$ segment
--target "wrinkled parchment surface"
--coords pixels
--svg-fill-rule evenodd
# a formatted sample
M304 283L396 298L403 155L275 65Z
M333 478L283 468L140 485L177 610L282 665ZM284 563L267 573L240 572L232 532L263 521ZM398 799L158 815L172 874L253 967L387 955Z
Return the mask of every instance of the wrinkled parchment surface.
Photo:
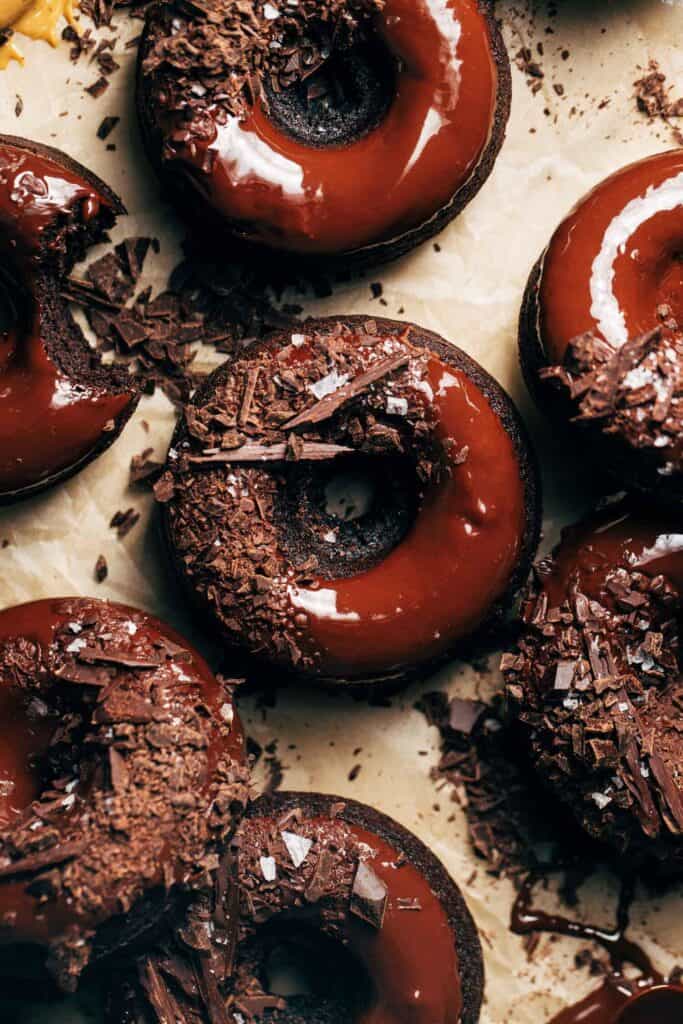
M439 237L440 252L430 244L364 281L339 288L330 299L306 306L311 312L401 315L445 335L481 361L512 393L527 416L543 459L546 491L546 545L554 541L562 524L577 516L589 501L581 461L558 445L530 407L516 363L515 324L526 274L557 222L586 189L623 163L675 144L668 126L649 122L635 110L632 82L651 57L657 59L671 81L683 82L683 5L680 0L558 1L559 12L551 18L521 2L499 5L511 54L528 44L546 73L540 91L533 95L522 73L513 66L513 112L506 143L491 179L466 212ZM491 880L468 846L462 812L428 778L437 750L437 735L411 707L420 689L444 686L453 692L488 694L499 684L494 657L486 674L458 664L382 709L307 692L283 693L265 715L247 700L242 710L250 732L263 745L277 738L287 786L335 792L372 803L415 830L435 850L462 885L482 933L488 973L484 1024L541 1024L594 982L572 968L577 943L543 938L530 961L507 927L512 891L508 882ZM114 448L64 487L0 514L0 538L10 542L0 553L0 605L52 595L89 594L138 604L170 620L206 649L206 643L186 620L167 580L148 494L127 489L129 458L149 445L163 455L173 424L173 412L161 395L146 400ZM0 78L0 131L25 135L61 147L93 168L121 192L131 214L115 235L153 234L163 241L152 279L159 286L176 259L178 235L172 212L161 203L141 153L132 111L133 51L124 49L125 41L139 33L139 23L120 18L115 56L123 66L106 94L96 102L82 90L98 77L93 65L71 66L66 49L26 44L27 67L13 67ZM655 902L638 901L633 912L633 935L644 942L662 970L683 957L683 903L678 890ZM98 1020L88 1010L71 1007L42 1009L15 1007L2 1011L2 1021L43 1022ZM615 892L614 880L599 877L583 892L579 914L611 921ZM113 512L134 506L143 518L122 543L107 526ZM94 133L107 114L123 118L110 138L117 148L110 153ZM109 579L96 585L92 567L101 552L109 562ZM387 307L371 299L368 282L382 280ZM24 99L23 115L15 117L16 94ZM356 763L362 767L354 782L347 775Z

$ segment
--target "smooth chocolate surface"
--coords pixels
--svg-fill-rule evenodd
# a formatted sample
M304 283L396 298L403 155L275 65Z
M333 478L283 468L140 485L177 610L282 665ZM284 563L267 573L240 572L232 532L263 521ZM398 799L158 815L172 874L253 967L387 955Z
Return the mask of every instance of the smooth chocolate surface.
M0 386L3 398L0 408L0 502L32 492L77 469L115 439L136 403L136 386L117 371L103 372L70 316L60 292L60 280L89 244L100 240L122 210L119 200L95 177L59 152L19 139L0 137L0 251L3 255L3 272L0 278L4 321L0 337Z
M63 987L72 988L94 950L96 955L150 926L176 896L202 890L230 837L246 797L245 741L230 698L202 659L173 630L140 611L107 602L76 598L44 600L0 612L0 702L5 730L0 766L0 943L10 952L22 946L43 947L48 967ZM157 900L145 908L146 920L136 920L136 911L150 896Z
M534 461L512 403L496 383L460 351L413 325L360 318L312 321L294 335L278 335L216 372L191 402L172 443L166 472L157 486L173 557L184 585L227 643L312 678L360 681L403 677L412 669L444 658L459 641L495 616L525 574L537 540L539 499ZM381 494L377 519L372 508L350 528L339 518L315 514L317 483L356 467L360 456L364 469L380 481L387 473L402 474L408 496L402 533L385 545Z
M360 252L379 257L395 254L438 229L463 206L486 178L502 139L509 103L509 69L499 33L488 4L470 0L388 0L383 5L328 1L313 15L304 3L300 12L287 8L284 31L281 19L264 19L255 3L248 31L240 36L233 21L219 11L208 32L201 4L191 18L180 4L170 12L159 6L151 10L141 51L138 94L143 129L152 158L167 178L175 181L175 194L186 206L198 199L244 240L309 256ZM271 116L267 89L252 90L251 81L276 79L278 94L304 80L315 103L317 80L334 56L336 30L330 47L308 68L316 26L333 7L340 24L353 18L357 33L381 47L394 67L393 95L386 111L379 109L379 123L344 143L328 144L324 127L307 142L292 134L283 118ZM239 91L218 87L216 67L222 68L222 80L243 82L246 68L252 68L249 86ZM191 88L199 80L204 90L199 96ZM274 66L280 51L290 59Z

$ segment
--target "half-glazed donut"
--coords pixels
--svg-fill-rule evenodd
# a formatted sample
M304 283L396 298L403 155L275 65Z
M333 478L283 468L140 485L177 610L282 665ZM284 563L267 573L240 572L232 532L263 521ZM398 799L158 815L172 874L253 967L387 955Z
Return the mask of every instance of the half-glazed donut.
M90 172L57 150L21 139L0 135L0 304L2 308L0 327L0 503L27 496L79 470L115 440L136 405L138 391L127 372L102 365L85 340L60 292L63 278L90 245L101 240L124 208L113 192Z
M166 471L156 486L173 561L188 595L223 642L287 671L337 682L398 681L447 657L463 638L495 620L526 576L538 537L540 497L534 458L514 406L502 388L471 358L426 330L394 321L355 317L307 321L296 334L276 334L215 371L187 406L171 446Z
M593 189L558 227L530 277L520 319L520 355L527 382L543 408L556 418L577 423L588 437L587 447L596 451L603 465L628 484L678 497L683 495L683 187L683 149L653 156L620 170Z
M540 562L524 606L522 632L517 648L503 659L508 696L527 733L531 756L541 775L591 835L615 845L632 859L658 858L666 871L683 869L683 691L679 642L683 587L683 536L679 514L664 515L630 500L608 506L583 523L566 531L551 558Z
M180 1L155 5L148 13L139 61L138 106L147 151L178 204L193 218L198 212L213 234L220 222L239 238L275 249L316 256L358 255L362 258L381 259L396 256L442 228L473 196L489 174L502 141L509 108L510 82L507 58L488 0L299 0L297 4L256 0L185 4Z
M246 801L244 738L229 695L202 660L175 632L145 613L103 601L70 598L35 602L0 611L0 719L4 725L0 756L0 958L22 974L48 968L63 988L72 989L86 963L121 947L153 928L168 911L209 888Z

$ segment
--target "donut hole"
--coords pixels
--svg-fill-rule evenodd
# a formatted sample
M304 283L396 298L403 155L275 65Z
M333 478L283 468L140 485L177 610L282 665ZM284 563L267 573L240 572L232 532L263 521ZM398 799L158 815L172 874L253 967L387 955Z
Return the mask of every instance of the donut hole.
M627 1004L618 1014L615 1020L615 1024L659 1024L678 1024L683 1018L683 989L679 990L662 986L645 991Z
M278 1011L277 1021L307 1022L313 1024L352 1024L366 1014L374 1003L374 988L365 968L347 946L309 923L289 919L277 921L261 926L253 940L246 948L246 963L265 992L285 999L286 1009Z
M416 519L420 494L415 466L412 460L403 456L374 456L358 453L326 464L302 463L294 464L279 489L275 504L275 514L283 549L296 567L315 557L316 575L328 579L351 576L364 571L383 560L404 538Z
M314 72L288 88L276 92L271 83L266 81L265 92L269 116L279 129L298 142L318 148L340 146L354 142L376 128L384 118L395 95L396 85L396 64L388 51L377 39L360 39L350 46L334 49Z

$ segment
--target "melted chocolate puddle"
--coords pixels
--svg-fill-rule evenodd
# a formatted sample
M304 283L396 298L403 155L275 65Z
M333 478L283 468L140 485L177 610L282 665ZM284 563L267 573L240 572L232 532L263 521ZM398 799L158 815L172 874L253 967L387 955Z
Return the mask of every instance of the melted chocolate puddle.
M532 907L533 889L540 876L530 875L523 885L514 904L511 916L511 931L522 935L540 932L559 934L595 942L608 952L611 968L600 987L578 1002L557 1014L548 1024L683 1024L683 985L666 980L654 967L644 950L626 937L629 921L629 910L634 892L634 879L627 879L622 884L614 929L577 922L560 915L550 914ZM641 974L635 979L627 978L624 971L627 964L636 967Z

